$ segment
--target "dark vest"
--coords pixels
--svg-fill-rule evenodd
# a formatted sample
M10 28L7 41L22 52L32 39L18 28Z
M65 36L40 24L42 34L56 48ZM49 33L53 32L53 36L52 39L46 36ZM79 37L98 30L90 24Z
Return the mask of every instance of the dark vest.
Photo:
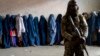
M83 31L85 27L82 19L84 18L81 16L79 16L75 18L72 18L75 25L79 30L81 34L82 35L83 35ZM72 24L72 22L70 22L70 18L68 17L66 17L66 31L71 34L75 31L75 29Z

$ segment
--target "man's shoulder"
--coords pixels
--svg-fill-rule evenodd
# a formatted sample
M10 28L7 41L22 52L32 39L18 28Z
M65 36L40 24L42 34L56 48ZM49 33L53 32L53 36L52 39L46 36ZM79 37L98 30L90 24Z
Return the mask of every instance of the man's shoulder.
M66 16L63 16L62 18L62 22L66 22Z
M78 17L81 19L83 19L83 15L79 14Z
M68 22L68 15L67 17L66 15L62 17L62 21L64 22Z
M78 16L81 22L85 20L84 16L80 14Z

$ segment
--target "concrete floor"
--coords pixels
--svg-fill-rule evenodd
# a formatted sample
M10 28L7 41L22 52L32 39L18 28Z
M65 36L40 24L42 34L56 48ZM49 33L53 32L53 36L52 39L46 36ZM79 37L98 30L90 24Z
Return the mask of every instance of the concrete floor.
M14 47L7 49L0 49L0 56L63 56L64 50L64 46L42 46L34 47L30 46L32 47ZM100 47L93 46L95 47L91 46L87 46L88 52L89 50L89 55L92 56L100 56ZM85 54L85 56L86 56L86 55Z

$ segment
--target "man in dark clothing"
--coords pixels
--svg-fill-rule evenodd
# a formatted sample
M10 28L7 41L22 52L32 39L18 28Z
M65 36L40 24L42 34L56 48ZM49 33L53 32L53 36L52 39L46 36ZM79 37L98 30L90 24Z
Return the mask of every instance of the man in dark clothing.
M64 37L64 41L65 49L64 56L74 56L75 53L75 56L84 56L83 50L81 46L81 43L82 45L85 41L85 37L87 37L87 33L86 35L87 29L87 24L85 20L82 15L79 15L78 12L79 8L78 5L77 5L75 0L70 0L68 4L67 12L63 18L61 24L61 32L63 39ZM70 21L71 17L75 25L78 29L81 35L81 39L75 31L75 28L73 26L71 21L70 23Z

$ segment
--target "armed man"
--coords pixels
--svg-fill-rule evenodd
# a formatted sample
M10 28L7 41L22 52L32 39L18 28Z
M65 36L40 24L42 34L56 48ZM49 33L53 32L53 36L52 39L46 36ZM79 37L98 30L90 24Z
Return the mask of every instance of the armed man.
M85 46L85 40L88 34L88 27L86 21L82 15L79 15L78 11L79 9L78 5L77 5L75 0L70 0L68 4L67 11L62 20L61 25L61 33L64 39L64 43L65 49L64 56L74 56L75 53L75 56L84 56L84 54L83 50L85 50L88 56L88 53Z

